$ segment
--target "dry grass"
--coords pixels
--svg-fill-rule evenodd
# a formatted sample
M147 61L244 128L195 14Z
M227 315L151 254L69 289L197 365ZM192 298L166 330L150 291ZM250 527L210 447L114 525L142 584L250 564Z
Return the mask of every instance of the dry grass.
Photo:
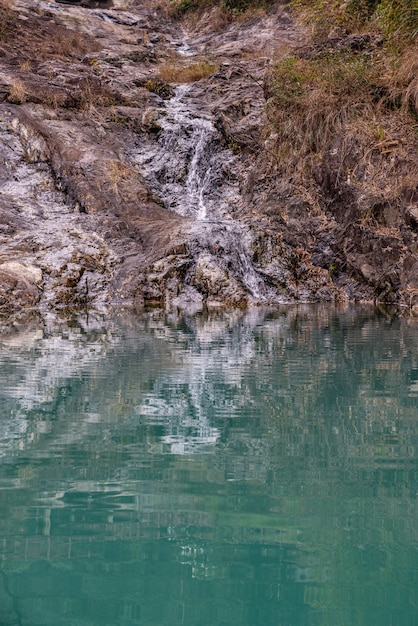
M6 0L0 0L0 42L12 42L16 32L17 28L17 16L15 12L11 9L13 3Z
M158 78L168 83L188 83L198 81L215 73L219 68L218 64L205 60L201 60L185 66L176 60L168 60L160 66L158 73Z
M351 32L360 32L371 28L379 29L386 42L401 48L418 35L418 9L416 5L416 0L290 0L291 7L301 18L305 22L311 26L314 37L321 40L337 27L346 29Z
M9 51L13 54L18 48L20 58L33 60L35 64L39 60L45 60L51 58L58 58L67 59L82 58L86 53L98 51L101 47L94 38L85 33L80 33L57 23L53 23L44 17L33 13L24 21L18 19L18 12L6 7L4 3L0 5L0 41L3 45L4 51Z
M373 119L373 102L371 84L377 80L377 69L369 60L361 55L351 56L337 52L309 60L289 56L285 57L276 63L268 90L269 99L267 112L271 123L277 134L281 155L289 167L306 167L304 159L323 152L329 149L336 135L343 133L352 120Z
M418 113L418 42L414 41L414 22L418 17L418 11L411 0L291 0L291 6L313 25L314 54L309 58L285 55L276 62L266 93L268 100L267 114L277 137L277 158L283 169L296 170L305 175L331 154L334 167L353 182L353 170L359 180L370 180L379 178L379 168L389 171L391 164L404 160L412 163L413 144L416 149L416 117ZM337 46L330 46L327 37L335 26L364 33L360 40L367 42L360 51L345 44L342 29L336 31ZM387 44L380 48L372 43L377 39L366 32L379 27ZM411 147L403 154L403 142ZM398 163L393 172L401 170Z
M124 182L128 181L132 178L133 174L131 167L123 161L114 159L106 163L106 168L107 174L111 184L112 189L116 196L120 196L122 190L121 188Z
M55 55L63 57L70 57L79 55L81 53L83 54L91 50L91 45L86 46L84 34L73 31L69 29L57 29L55 32L51 33L52 42L54 47Z
M186 15L184 19L187 28L201 32L220 32L228 27L231 23L233 19L232 13L226 9L224 5L216 5L211 7L202 14L199 12L191 12Z
M20 69L24 72L30 72L32 68L31 65L30 61L26 59L27 60L23 60L20 64Z
M223 19L229 22L233 19L251 15L260 10L262 11L269 7L271 0L165 0L166 10L171 17L181 17L187 14L189 16L194 14L197 16L204 14L209 11L212 12L214 6L221 11L223 15ZM216 30L215 25L212 29Z
M81 79L78 84L68 96L64 104L68 108L78 109L82 111L90 111L95 108L112 107L118 104L123 104L124 100L117 93L112 91L107 85L102 83L100 79L94 75L90 75Z
M23 104L26 100L27 94L27 90L25 85L21 79L17 79L9 86L9 93L7 98L9 102L16 104Z
M417 114L418 68L417 44L403 52L394 65L381 50L357 53L338 50L322 52L308 59L288 55L278 60L272 72L270 83L266 87L269 142L265 157L271 171L290 177L294 185L301 185L312 190L319 198L332 197L341 202L346 189L356 190L359 198L359 212L363 211L361 198L385 197L385 202L397 208L402 198L409 199L418 179L417 138L416 127ZM364 219L383 224L389 219L386 213L379 214L377 209L369 214L365 208Z
M401 55L390 71L386 75L386 81L389 86L392 99L395 102L400 101L404 107L410 110L418 116L418 42L403 50Z

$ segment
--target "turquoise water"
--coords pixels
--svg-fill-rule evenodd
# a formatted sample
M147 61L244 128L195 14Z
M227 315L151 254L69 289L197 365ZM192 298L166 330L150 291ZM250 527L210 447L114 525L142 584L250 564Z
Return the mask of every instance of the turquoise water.
M317 307L290 307L284 310L220 313L209 316L168 316L156 311L143 315L87 316L41 324L35 320L0 337L0 626L134 626L416 626L418 617L418 322L396 319L369 309L329 310Z

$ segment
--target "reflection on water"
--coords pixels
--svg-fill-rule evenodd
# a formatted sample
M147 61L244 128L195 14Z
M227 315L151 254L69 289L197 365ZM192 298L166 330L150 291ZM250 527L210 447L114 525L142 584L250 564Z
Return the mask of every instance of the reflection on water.
M392 319L368 310L350 309L338 312L317 307L291 307L275 312L261 310L178 317L155 312L138 316L118 315L104 319L90 317L29 327L0 337L0 625L41 626L81 625L208 626L415 626L418 613L418 411L418 323Z

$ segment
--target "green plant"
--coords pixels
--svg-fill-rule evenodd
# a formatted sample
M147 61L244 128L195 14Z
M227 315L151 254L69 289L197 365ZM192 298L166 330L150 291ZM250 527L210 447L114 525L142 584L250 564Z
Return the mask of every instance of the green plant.
M172 97L174 93L174 90L171 85L170 85L159 77L155 78L149 79L145 81L144 86L147 90L158 95L163 99L168 99Z
M392 43L403 46L405 42L413 40L418 34L418 8L415 0L382 0L376 10L376 15L378 23L382 31L388 40Z
M227 144L234 154L239 154L241 151L241 147L239 143L236 139L231 136L229 136L227 140Z
M332 262L329 264L328 273L329 278L332 278L337 268L336 264Z
M290 5L305 21L313 26L316 37L320 39L326 36L335 26L345 28L351 31L361 30L368 26L377 25L385 38L393 44L394 42L401 47L416 37L418 33L418 8L415 0L290 0Z
M268 0L169 0L169 4L171 11L174 15L181 16L189 12L196 12L203 11L215 6L219 7L231 16L240 15L251 9L267 8L268 4Z

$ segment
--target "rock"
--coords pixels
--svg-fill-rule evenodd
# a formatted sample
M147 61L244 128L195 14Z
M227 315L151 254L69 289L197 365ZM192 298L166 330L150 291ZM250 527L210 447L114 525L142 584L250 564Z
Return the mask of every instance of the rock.
M197 312L202 310L204 305L204 298L202 294L195 288L189 285L186 285L181 293L177 297L173 298L172 303L173 306L191 315Z
M40 134L36 132L34 128L27 125L20 119L18 117L14 117L11 123L11 128L20 138L24 147L24 155L28 162L33 163L49 161L49 150L46 142Z
M48 4L47 19L36 10L45 10L43 0L19 0L14 9L22 18L10 41L3 39L0 72L4 84L0 116L0 311L77 306L100 307L113 300L194 310L204 307L233 306L298 300L389 299L405 303L416 288L418 213L413 187L395 193L394 176L403 167L414 181L408 145L402 139L375 144L371 153L356 144L357 135L336 136L328 152L318 152L305 172L295 163L288 172L281 159L281 136L265 98L274 100L275 86L271 70L278 41L291 52L298 48L305 31L295 26L282 3L235 21L213 6L202 16L179 27L159 5L128 0L115 0L112 11L105 10L106 2L83 0L60 5ZM367 52L378 44L366 37L339 33L319 48L306 49L305 58L316 58L325 51ZM213 57L219 65L176 87L160 77L172 62L174 72ZM13 86L24 89L26 103L4 101ZM183 42L178 39L183 27L188 31ZM405 151L392 156L398 145ZM23 62L16 64L16 49ZM101 10L85 11L87 5Z
M144 111L141 119L142 127L148 132L155 133L160 131L161 127L160 123L161 111L155 108L149 108Z
M24 264L17 262L7 262L0 264L0 272L11 275L16 277L17 280L24 281L30 284L38 285L38 286L42 284L43 276L42 270L38 267L31 265Z
M415 230L418 230L418 206L414 205L410 205L405 208L405 219L410 226Z
M236 279L228 275L227 271L221 268L209 254L202 253L199 257L197 261L193 277L191 279L191 284L204 296L205 300L215 306L228 304L234 306L242 306L246 304L248 296L243 287Z
M30 307L34 307L40 300L41 292L39 288L42 277L42 273L39 269L12 262L0 265L0 313L9 315L23 309Z

